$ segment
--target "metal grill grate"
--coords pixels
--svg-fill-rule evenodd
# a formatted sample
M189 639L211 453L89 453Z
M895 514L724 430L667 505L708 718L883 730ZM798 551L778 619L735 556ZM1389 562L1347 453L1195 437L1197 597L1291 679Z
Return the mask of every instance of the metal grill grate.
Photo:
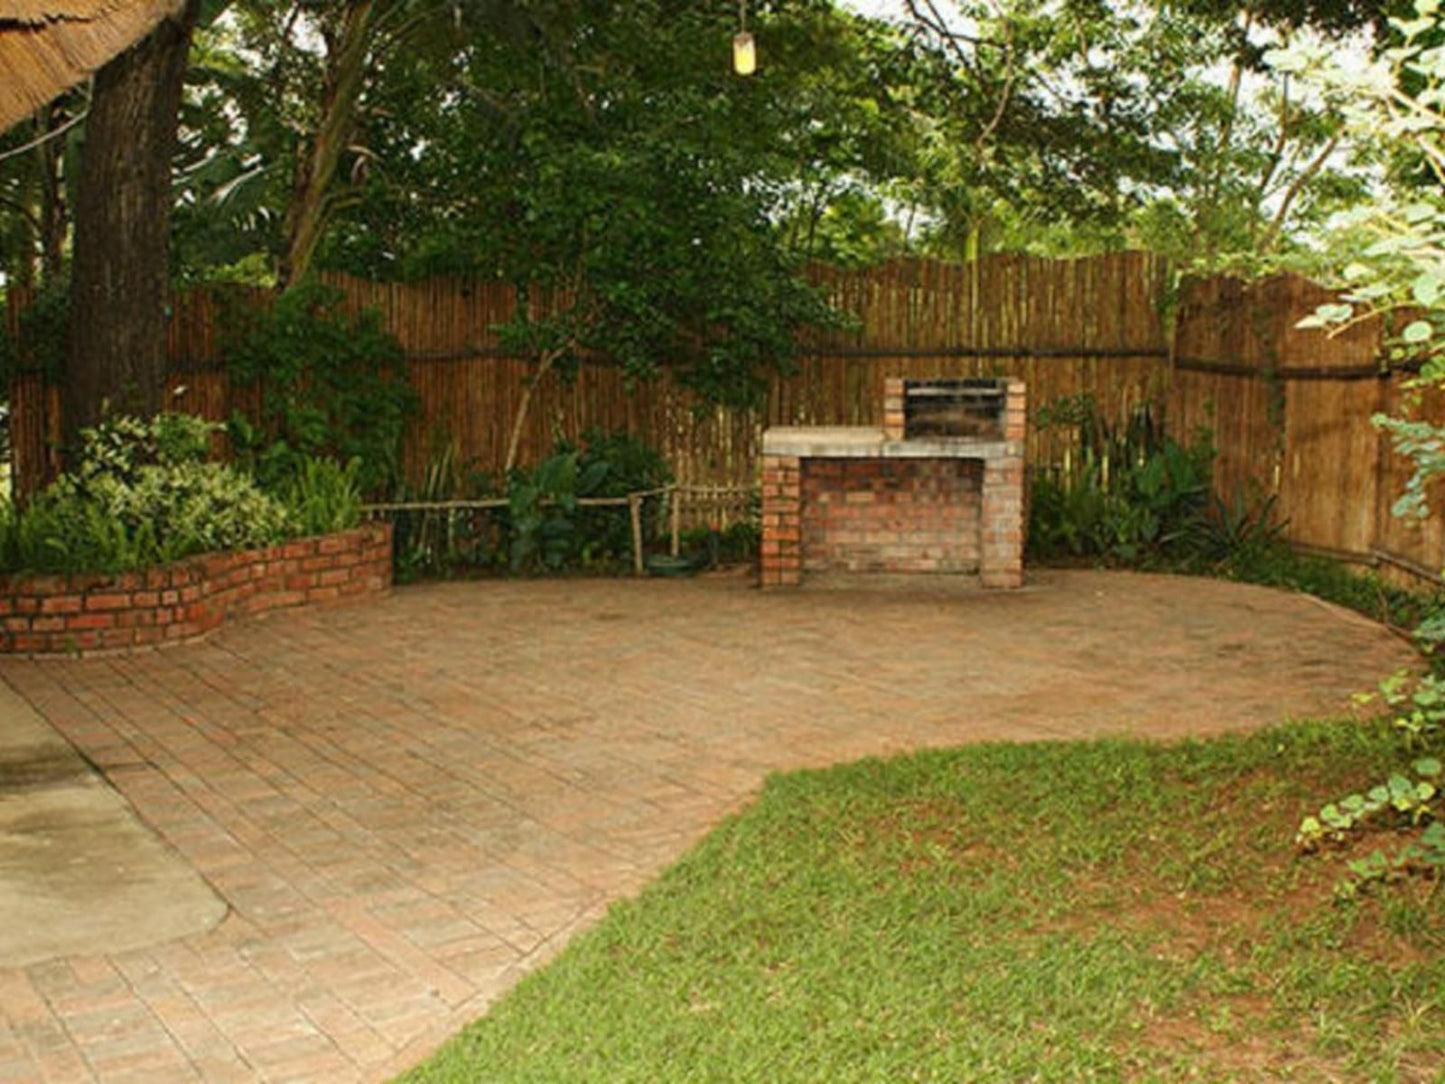
M983 440L999 440L1003 439L1007 386L1004 380L973 378L969 379L912 380L904 381L904 438Z

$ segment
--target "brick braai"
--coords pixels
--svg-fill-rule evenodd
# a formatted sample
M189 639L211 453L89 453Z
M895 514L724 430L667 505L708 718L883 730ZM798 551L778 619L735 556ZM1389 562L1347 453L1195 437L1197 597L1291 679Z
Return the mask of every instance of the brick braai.
M885 381L883 429L860 427L770 429L764 434L762 587L798 584L805 574L823 571L977 573L985 587L1018 587L1022 582L1025 389L1021 381L920 382L912 387L900 378ZM912 436L907 431L911 422L928 435Z

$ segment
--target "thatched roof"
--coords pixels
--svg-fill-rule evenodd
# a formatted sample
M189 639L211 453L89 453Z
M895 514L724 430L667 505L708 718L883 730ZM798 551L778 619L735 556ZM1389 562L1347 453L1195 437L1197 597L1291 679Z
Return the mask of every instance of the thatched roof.
M0 132L21 120L67 88L82 81L110 59L147 35L163 18L179 13L185 0L0 0Z

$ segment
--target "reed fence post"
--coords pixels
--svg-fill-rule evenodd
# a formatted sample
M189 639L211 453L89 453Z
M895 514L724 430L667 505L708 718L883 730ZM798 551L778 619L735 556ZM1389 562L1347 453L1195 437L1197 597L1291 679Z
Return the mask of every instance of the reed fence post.
M680 550L680 488L675 484L669 488L670 514L670 553L674 558L679 556Z
M628 503L632 535L634 575L639 576L643 575L644 568L642 546L641 512L642 498L640 494L635 493L628 496Z

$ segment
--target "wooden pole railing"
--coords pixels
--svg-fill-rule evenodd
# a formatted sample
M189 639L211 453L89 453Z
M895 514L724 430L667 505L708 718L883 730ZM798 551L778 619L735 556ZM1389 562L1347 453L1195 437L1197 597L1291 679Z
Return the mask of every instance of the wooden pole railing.
M680 512L683 495L704 495L716 499L755 495L757 487L741 486L691 485L671 483L663 486L630 492L624 496L576 498L577 507L628 507L629 513L634 576L641 576L645 571L642 532L642 505L647 498L662 496L669 500L670 538L670 554L678 557L680 546ZM479 498L436 501L410 501L369 503L362 506L362 515L369 518L399 512L441 512L495 509L509 507L508 498ZM545 498L539 503L544 507L556 504L555 499Z

